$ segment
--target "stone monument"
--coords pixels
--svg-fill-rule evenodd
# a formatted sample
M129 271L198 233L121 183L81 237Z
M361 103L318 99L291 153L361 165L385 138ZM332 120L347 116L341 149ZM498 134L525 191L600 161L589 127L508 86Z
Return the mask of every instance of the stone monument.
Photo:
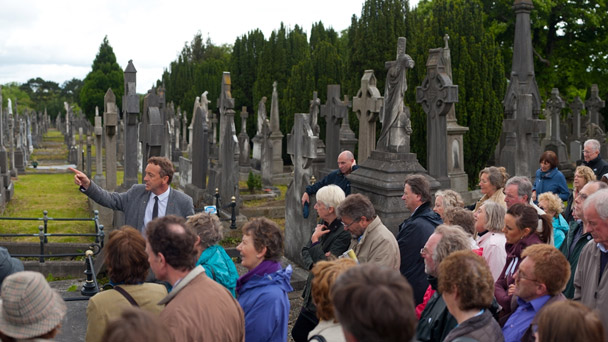
M105 148L106 172L107 177L106 182L106 190L113 192L116 188L116 180L117 182L116 174L117 170L116 149L116 140L118 121L118 109L116 103L116 98L110 87L108 89L104 97L104 112L105 142L106 150Z
M250 144L249 137L246 130L247 126L247 120L248 116L247 107L243 106L240 113L241 123L241 131L238 136L239 146L239 164L240 180L247 180L248 175L251 170L250 149Z
M376 146L376 123L378 119L378 115L382 108L384 100L376 86L376 79L373 70L365 70L363 77L361 79L361 86L353 100L353 108L359 121L359 130L358 153L357 159L359 163L363 162L369 157Z
M208 108L205 106L199 106L192 120L193 131L192 152L191 156L192 160L192 168L191 175L192 183L185 186L185 192L193 198L195 205L203 199L205 187L206 189L207 174L209 163L208 127L207 122L207 112Z
M107 187L106 186L106 181L103 172L102 146L103 132L102 119L99 115L99 110L97 106L95 109L95 125L94 130L95 136L96 158L96 173L93 179L96 184L103 188Z
M138 160L137 151L138 133L139 99L136 90L136 69L130 59L124 73L124 94L122 99L123 109L123 120L125 124L124 144L125 148L124 169L124 175L122 189L130 189L133 185L138 183Z
M256 127L256 134L252 140L253 142L253 147L251 163L252 167L257 170L260 170L261 166L261 154L262 146L261 148L262 140L262 131L264 122L267 120L266 107L266 103L267 99L264 95L258 104L257 116Z
M270 123L270 141L272 144L272 150L273 154L272 163L272 174L279 174L283 172L282 145L282 139L284 136L280 130L279 117L279 105L277 89L277 84L276 80L273 84L273 89L271 102Z
M326 125L326 146L325 169L320 171L320 177L323 177L336 169L338 155L342 150L340 146L340 119L343 119L348 113L348 105L340 99L340 85L327 85L327 101L325 105L321 105L321 116L325 117Z
M579 96L576 96L571 104L570 103L571 115L572 127L570 143L570 160L569 158L570 163L575 163L577 161L582 159L582 142L580 141L581 137L581 113L585 108L583 103Z
M583 140L596 139L603 145L606 143L606 136L603 123L603 118L600 114L600 110L605 107L605 101L599 97L599 89L597 84L593 84L591 88L591 95L585 102L585 107L587 110L587 117L585 121L585 129L583 135ZM608 158L608 149L604 148L600 149L601 156L604 160Z
M558 88L553 88L551 92L551 97L547 100L546 107L551 117L550 128L550 133L542 142L542 146L543 150L550 150L556 153L559 161L559 168L566 177L572 176L573 174L572 166L568 161L567 149L565 144L561 139L560 125L561 111L567 106L560 96Z
M341 123L340 130L340 152L347 150L354 153L357 143L357 139L355 135L350 126L349 119L349 113L348 108ZM344 100L343 102L349 109L351 106L347 95L344 95Z

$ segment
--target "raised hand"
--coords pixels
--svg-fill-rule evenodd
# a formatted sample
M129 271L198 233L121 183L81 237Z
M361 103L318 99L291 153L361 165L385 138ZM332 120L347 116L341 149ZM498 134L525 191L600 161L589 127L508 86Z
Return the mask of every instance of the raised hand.
M90 183L90 179L82 172L76 169L69 167L67 169L75 173L74 180L75 184L81 186L86 190L89 187Z

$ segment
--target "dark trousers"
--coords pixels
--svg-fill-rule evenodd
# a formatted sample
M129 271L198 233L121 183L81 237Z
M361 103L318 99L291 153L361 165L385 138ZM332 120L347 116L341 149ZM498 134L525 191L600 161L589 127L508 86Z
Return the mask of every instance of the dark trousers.
M291 333L293 338L295 342L308 342L308 333L315 328L319 322L315 315L303 308L299 315L292 329Z

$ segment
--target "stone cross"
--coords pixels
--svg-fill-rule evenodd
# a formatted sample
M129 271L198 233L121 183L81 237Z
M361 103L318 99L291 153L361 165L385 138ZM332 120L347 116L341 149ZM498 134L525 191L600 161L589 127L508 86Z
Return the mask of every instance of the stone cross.
M142 142L142 174L145 174L145 168L147 165L147 161L150 157L157 156L161 156L161 146L163 141L164 131L164 126L159 106L159 98L154 89L151 89L144 98L144 112L142 118L142 122L140 126L140 139Z
M422 85L416 88L416 101L421 104L423 110L427 115L427 161L429 174L440 182L442 188L450 188L450 181L448 177L448 171L447 162L448 158L447 143L447 128L446 115L458 100L458 86L454 85L446 71L443 59L443 48L429 49L429 56L426 63L427 69L427 75L423 81Z
M376 123L384 102L384 100L376 86L376 79L373 70L365 70L363 77L361 79L361 86L353 100L353 108L359 121L358 163L362 163L369 157L376 146Z
M302 263L300 253L302 247L310 237L316 223L316 217L314 209L310 211L311 215L306 219L303 216L301 200L302 194L310 183L312 172L311 166L316 156L316 149L318 137L313 132L309 124L310 121L309 114L301 113L295 113L294 124L290 133L287 138L287 152L290 156L294 167L293 178L288 187L285 199L285 254L290 259Z
M387 74L384 94L385 98L383 109L379 119L382 124L382 130L377 145L378 151L405 153L410 153L410 136L412 132L411 127L409 109L404 104L404 96L407 89L407 82L406 75L407 69L412 69L415 63L411 57L406 54L406 38L398 37L397 56L395 61L386 62L385 65L388 70Z
M347 150L352 152L354 151L357 143L357 138L356 140L355 134L350 127L349 120L349 111L347 110L342 121L340 128L340 150L343 151ZM343 103L349 108L351 108L351 104L349 100L348 95L344 95Z
M239 144L239 166L244 167L250 167L250 148L249 137L246 130L247 126L247 120L248 116L247 107L243 106L240 114L241 122L241 131L238 136Z
M581 133L581 112L586 108L579 96L576 96L573 101L569 106L572 112L572 140L579 140Z
M110 87L108 89L104 97L104 115L105 137L106 175L107 173L106 186L106 190L110 191L114 191L116 187L116 173L117 169L116 150L116 138L118 126L118 111L116 103L116 98Z
M589 98L585 102L585 106L587 110L587 118L588 116L587 122L592 123L601 127L600 123L601 123L599 112L605 107L605 101L599 97L599 89L597 84L593 84L591 88L591 94Z
M192 157L192 184L200 189L206 189L206 181L209 164L209 152L208 135L207 114L208 116L207 108L199 106L196 111L192 121L193 125Z
M562 169L569 168L567 161L567 151L565 143L561 139L560 124L561 112L566 105L560 96L558 88L553 88L551 92L551 97L547 100L546 107L551 117L550 126L550 134L543 141L543 150L550 150L556 153L557 156L560 163L560 169Z
M279 119L279 105L277 88L277 84L276 80L273 84L273 89L271 102L270 123L270 141L272 145L272 150L273 154L272 161L272 174L278 174L283 172L282 147L282 139L284 136L280 130Z
M341 150L340 145L340 119L343 119L348 113L348 106L340 98L340 85L327 85L327 104L321 105L321 116L325 117L326 123L326 154L325 165L326 169L335 169L338 156Z

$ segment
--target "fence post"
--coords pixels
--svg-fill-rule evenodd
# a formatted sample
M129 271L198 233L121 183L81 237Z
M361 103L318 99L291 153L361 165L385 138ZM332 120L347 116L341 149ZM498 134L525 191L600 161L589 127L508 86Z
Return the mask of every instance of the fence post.
M92 259L93 251L89 249L85 252L86 258L86 269L84 272L86 276L86 280L81 290L81 294L84 296L93 296L99 292L98 288L97 283L93 269L93 264Z
M231 222L230 229L235 229L237 228L236 223L236 198L237 197L233 196L231 198Z
M220 207L221 209L220 202L220 197L219 188L216 188L215 191L215 196L214 196L216 200L217 215L221 220L220 211Z
M39 229L40 247L40 252L39 261L40 263L44 263L45 262L44 257L44 247L46 235L45 235L43 226L41 225L39 225Z
M44 233L46 234L47 233L48 225L48 212L49 211L45 210L43 212L44 229ZM47 239L46 235L45 235L44 240L44 243L48 243L48 239Z

